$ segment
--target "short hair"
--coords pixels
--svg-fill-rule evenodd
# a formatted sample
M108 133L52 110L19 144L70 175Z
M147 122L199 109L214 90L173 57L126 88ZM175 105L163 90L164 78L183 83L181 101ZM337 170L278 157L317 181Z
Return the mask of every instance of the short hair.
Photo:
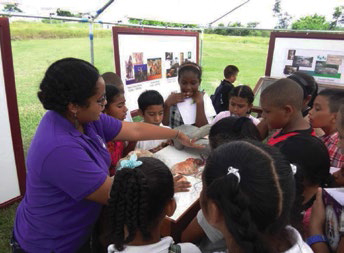
M182 64L181 64L178 71L178 80L180 80L180 78L184 72L190 71L195 73L200 81L202 77L202 69L197 63L191 62L187 62Z
M138 105L143 114L148 107L148 106L155 105L164 105L164 101L162 96L158 91L154 90L147 90L143 92L142 92L138 98Z
M120 89L122 89L123 85L123 81L121 80L120 76L113 72L105 72L107 73L103 73L102 76L105 82L105 84L110 84L115 86Z
M294 81L287 78L283 78L276 81L264 89L261 94L261 99L266 98L271 105L279 107L282 107L286 105L290 105L298 110L302 111L303 101L303 89Z
M73 58L65 58L57 61L50 65L45 74L40 84L38 93L37 94L44 108L48 110L53 110L59 113L66 113L68 105L70 103L85 107L89 106L88 99L97 93L97 89L96 84L100 76L98 70L92 65L84 60Z
M114 98L119 95L122 94L124 94L115 86L110 84L106 84L105 89L106 87L106 96L107 104L105 105L105 109L108 109L111 104L112 103L114 102Z
M329 108L331 113L337 113L339 110L340 105L344 103L344 90L336 89L325 89L321 91L320 91L318 95L326 97L328 100Z
M260 141L261 139L259 132L257 128L252 121L252 120L246 117L237 117L231 116L222 119L215 123L211 128L209 134L209 143L212 150L223 144L228 142L237 140L250 139Z
M243 98L247 99L248 103L248 104L252 104L254 100L254 94L251 88L247 85L241 85L234 87L231 91L229 95L230 95L230 97L234 96Z
M238 67L237 67L234 65L227 65L224 70L224 77L227 78L231 77L233 75L237 74L239 71Z

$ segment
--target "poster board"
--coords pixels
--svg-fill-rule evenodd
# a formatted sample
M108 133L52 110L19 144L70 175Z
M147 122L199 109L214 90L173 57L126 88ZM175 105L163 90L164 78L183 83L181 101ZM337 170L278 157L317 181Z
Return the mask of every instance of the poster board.
M20 199L23 195L25 191L25 177L26 175L22 142L20 129L18 109L16 95L14 74L11 47L11 42L9 28L9 23L7 18L0 18L0 52L1 56L0 69L0 149L0 183L1 187L0 194L0 208L4 207Z
M326 86L334 88L339 88L344 87L344 34L312 33L298 33L276 32L272 32L270 38L268 55L267 59L265 76L280 77L278 78L286 77L296 71L302 71L314 77L319 86Z
M198 63L199 55L199 33L181 30L170 30L139 28L117 27L112 27L113 36L115 71L121 78L124 84L127 108L135 115L135 112L138 108L137 99L142 92L146 90L153 89L159 91L165 99L172 92L179 91L179 87L177 77L177 72L179 65L186 61L189 61Z

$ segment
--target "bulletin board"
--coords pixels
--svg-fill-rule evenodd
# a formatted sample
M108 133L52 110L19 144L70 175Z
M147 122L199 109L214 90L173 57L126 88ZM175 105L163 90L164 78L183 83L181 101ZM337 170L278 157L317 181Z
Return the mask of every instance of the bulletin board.
M164 99L172 92L179 91L177 76L178 69L181 64L188 61L198 63L199 55L199 33L181 30L169 30L141 28L113 27L113 40L114 50L115 72L123 79L127 106L134 116L138 108L137 99L142 92L146 90L153 89L160 92Z
M0 194L0 208L4 207L20 199L24 195L25 189L25 182L26 172L25 167L22 141L21 136L16 94L11 45L11 44L8 18L0 18L0 52L1 56L0 69L0 149L0 183L1 187Z
M292 33L272 32L270 38L268 55L267 59L265 75L275 77L285 77L297 71L302 71L314 77L317 82L320 86L327 86L335 88L339 88L344 87L344 34L312 33Z

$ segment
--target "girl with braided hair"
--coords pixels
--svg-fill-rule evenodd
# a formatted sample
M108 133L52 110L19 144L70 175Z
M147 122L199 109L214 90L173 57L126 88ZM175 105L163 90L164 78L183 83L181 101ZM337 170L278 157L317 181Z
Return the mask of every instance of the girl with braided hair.
M200 253L200 251L195 245L188 243L174 244L172 237L167 237L161 238L160 227L165 216L172 216L176 207L176 203L174 197L173 177L169 169L164 163L157 159L149 157L142 157L137 160L131 158L129 162L121 161L121 167L116 173L110 195L109 205L110 221L112 229L110 239L112 244L108 247L108 253L123 252L129 253L132 252L147 252L152 253L159 252L173 252L172 249L177 248L182 252L193 253Z
M281 155L277 149L255 141L235 141L218 147L208 158L203 175L203 190L201 194L200 203L206 219L210 224L222 232L225 238L227 247L229 252L261 253L278 252L294 253L299 252L304 253L313 252L303 241L297 230L288 225L290 212L293 204L295 189L292 169L290 163Z

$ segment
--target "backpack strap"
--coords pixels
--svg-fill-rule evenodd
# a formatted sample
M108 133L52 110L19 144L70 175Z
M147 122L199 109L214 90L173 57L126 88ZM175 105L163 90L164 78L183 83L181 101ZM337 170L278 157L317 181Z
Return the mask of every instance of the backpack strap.
M168 253L181 253L181 246L177 244L171 244L168 250Z

